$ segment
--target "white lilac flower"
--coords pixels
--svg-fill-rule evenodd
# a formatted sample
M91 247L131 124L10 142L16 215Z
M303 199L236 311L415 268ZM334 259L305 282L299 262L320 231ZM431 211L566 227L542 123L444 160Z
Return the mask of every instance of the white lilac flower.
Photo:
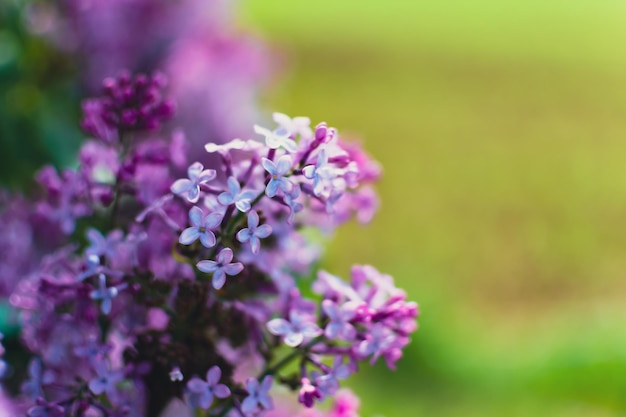
M273 113L273 120L284 130L289 132L293 135L300 134L301 138L306 140L311 139L313 135L312 131L310 127L310 118L306 117L296 117L292 118L285 114L277 112Z
M233 258L233 251L229 248L223 248L217 256L215 261L205 260L198 262L196 266L200 271L213 274L212 283L213 287L217 290L222 288L226 280L227 275L233 276L238 274L245 268L240 262L232 263L231 262Z
M282 128L277 129L273 131L270 130L257 125L255 125L254 128L255 133L264 136L266 145L271 149L277 149L282 147L291 153L296 153L298 149L295 141L290 138L291 132L288 131Z
M172 185L170 189L173 194L179 195L185 197L189 202L194 203L198 201L200 194L200 185L208 182L212 180L216 177L216 171L212 169L204 170L204 166L199 162L195 162L188 167L188 178L178 179Z
M259 217L256 211L252 210L248 214L248 228L245 228L239 231L236 236L238 241L242 243L249 242L251 247L252 254L258 254L260 249L260 238L267 238L272 232L271 226L267 224L259 225Z
M212 230L218 227L221 223L223 217L221 213L211 213L205 217L201 208L194 206L189 210L189 219L191 226L183 230L179 238L179 243L186 245L189 245L198 239L205 248L210 248L216 245L216 238Z

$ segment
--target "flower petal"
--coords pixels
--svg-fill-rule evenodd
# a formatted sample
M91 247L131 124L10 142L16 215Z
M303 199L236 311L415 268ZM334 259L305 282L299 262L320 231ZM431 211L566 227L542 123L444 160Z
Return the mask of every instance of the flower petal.
M243 400L241 407L244 414L249 415L253 413L256 410L257 406L257 401L255 397L251 395L250 395Z
M223 267L224 272L228 275L233 276L239 274L244 268L243 264L239 262L235 263L232 263L227 265Z
M250 238L251 236L250 232L248 228L244 228L237 233L236 237L239 242L243 243L247 242Z
M286 320L281 318L277 318L269 321L266 325L270 333L281 336L289 333L292 331L291 324Z
M254 233L256 237L262 238L266 238L271 235L272 231L272 227L271 226L267 224L263 224L256 229Z
M276 172L276 165L270 160L266 158L262 158L262 162L261 160L262 165L267 172L271 175L274 175Z
M291 170L292 166L292 160L291 156L287 155L282 155L284 156L280 157L277 163L276 168L278 174L282 176L286 174Z
M258 213L254 210L253 210L248 213L248 218L247 222L248 224L248 228L252 230L256 228L258 226L259 222L259 218Z
M203 165L199 162L193 162L188 168L188 178L193 181L195 182L203 170L204 169Z
M190 224L196 227L200 227L202 224L202 220L204 216L202 209L197 206L193 206L190 210L189 212L189 216Z
M219 384L213 387L213 393L217 398L221 398L222 399L227 397L231 395L231 391L230 390L226 385L222 384Z
M214 272L218 267L217 263L213 261L207 260L202 260L197 263L196 266L199 270L203 272L210 273Z
M217 198L218 202L223 205L227 206L233 203L234 199L234 195L228 192L224 192L220 194L219 194Z
M170 191L175 194L181 194L188 191L193 185L192 181L188 179L179 179L174 182L170 188Z
M226 275L221 267L214 272L212 282L213 287L217 290L221 289L225 283L226 279Z
M195 241L196 240L197 240L200 235L200 233L197 228L193 227L189 227L191 228L186 228L181 234L179 238L179 243L183 244L184 245L189 245Z
M259 238L254 235L251 235L249 241L250 241L251 249L252 253L256 255L257 254L259 253L260 249L260 242Z
M301 333L291 332L286 335L285 334L284 340L285 344L291 347L295 347L300 345L303 341L305 336Z
M213 232L209 231L205 231L204 233L200 234L199 235L201 243L204 247L208 248L212 248L216 243L216 238Z
M265 194L269 197L273 197L277 194L278 190L279 182L276 180L272 179L268 184L265 190Z
M205 219L204 223L204 227L207 229L213 229L218 227L221 223L223 219L223 213L217 212L213 212L208 215Z
M233 251L229 248L223 248L217 256L216 259L220 264L224 265L228 264L232 261L233 257Z
M220 378L222 373L220 368L217 366L212 366L207 372L206 376L206 380L209 386L214 386L219 383Z

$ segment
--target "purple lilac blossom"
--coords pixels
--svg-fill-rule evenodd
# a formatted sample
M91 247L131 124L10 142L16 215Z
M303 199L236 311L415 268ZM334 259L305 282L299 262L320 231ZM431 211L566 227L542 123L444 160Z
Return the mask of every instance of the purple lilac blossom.
M227 275L233 276L239 274L245 267L239 262L231 263L234 254L230 248L223 248L218 254L215 261L205 260L198 262L196 266L200 271L213 274L212 283L213 287L217 290L221 289L225 283Z
M216 245L216 238L212 230L218 227L222 221L223 215L220 213L211 213L205 217L202 211L199 207L195 206L189 210L189 218L191 226L183 231L180 236L179 241L181 244L188 245L199 239L204 247L210 248Z
M297 289L317 264L322 249L303 232L304 228L323 227L328 231L364 211L368 220L376 209L371 184L378 176L374 163L358 148L345 147L336 130L321 122L311 133L308 119L274 114L279 126L270 131L288 145L239 140L206 146L207 153L217 153L211 165L189 164L189 178L180 180L179 170L187 165L182 134L159 133L162 127L141 122L121 128L131 117L106 126L116 134L85 145L78 170L43 169L38 178L44 191L32 204L18 201L0 214L0 224L18 225L6 238L9 246L21 232L27 237L21 247L30 258L16 256L5 269L18 278L10 300L21 312L23 343L33 357L28 381L24 383L24 410L51 413L58 407L111 416L158 415L184 397L187 409L202 408L213 414L233 412L238 407L248 416L273 407L270 389L274 380L285 381L283 364L299 360L299 401L308 407L339 393L340 381L357 370L358 361L383 359L394 368L417 325L418 308L395 285L392 278L370 266L353 266L350 282L321 271L312 286L318 297L310 299ZM353 400L338 400L328 414L311 412L288 415L354 417L357 409ZM71 233L78 221L87 231L87 242ZM280 338L294 350L282 358ZM78 395L81 386L91 389L90 397ZM185 376L202 375L208 368L207 380ZM203 272L212 274L210 287Z
M100 274L98 278L98 289L92 290L90 294L91 299L101 301L101 310L105 315L111 313L112 304L112 300L118 295L120 291L126 287L126 284L123 284L115 286L107 287L106 282L106 278L105 274Z
M249 242L253 254L259 253L260 247L260 239L269 237L272 232L271 226L267 224L259 225L259 217L256 211L252 210L248 213L248 227L240 230L236 236L239 242L243 243Z
M284 177L292 170L292 158L288 155L284 155L279 158L276 164L267 158L262 158L262 164L264 168L269 174L270 180L266 187L265 192L268 197L273 197L277 195L279 189L283 191L285 194L289 194L293 192L294 185L290 180Z
M228 187L228 191L222 193L218 196L218 200L221 204L226 206L234 203L237 209L242 212L246 212L250 210L251 206L251 201L257 196L257 192L250 190L242 191L239 183L235 177L229 177L227 181Z
M219 383L221 376L221 371L219 367L213 365L207 372L205 381L195 377L188 381L187 386L189 393L188 403L193 408L200 408L206 411L213 404L213 396L222 399L227 398L231 393L229 388L225 385Z
M216 177L216 171L211 169L204 170L203 166L200 162L196 162L188 167L188 178L180 179L174 182L170 188L173 194L184 196L190 203L196 203L200 196L200 185L208 182L212 180Z
M319 336L322 332L309 316L292 310L289 315L289 321L282 318L278 318L271 320L267 323L268 330L273 334L279 336L283 336L284 343L291 347L295 347L300 345L307 339L313 338Z
M247 415L252 415L257 409L261 408L265 410L272 410L274 407L273 401L269 393L274 381L272 376L268 375L263 378L263 380L259 383L258 379L250 378L246 381L246 389L248 394L243 401L241 407L242 411Z

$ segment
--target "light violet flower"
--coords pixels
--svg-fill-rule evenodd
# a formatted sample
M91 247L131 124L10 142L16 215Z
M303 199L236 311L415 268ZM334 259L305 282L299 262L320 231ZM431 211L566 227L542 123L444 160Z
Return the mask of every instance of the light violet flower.
M239 183L236 178L231 176L227 181L228 191L222 193L217 197L220 204L227 206L234 203L237 209L242 212L246 212L250 210L251 206L251 201L257 196L257 192L250 190L242 191Z
M324 396L331 396L335 394L339 387L339 381L348 378L351 373L350 366L343 363L343 358L340 356L336 356L334 360L333 367L326 373L322 375L317 375L314 377L315 383Z
M289 215L287 221L288 224L293 224L295 214L303 210L304 206L300 203L295 200L300 196L300 188L296 186L290 194L286 194L284 198L285 202L289 208Z
M266 375L260 384L258 380L250 377L246 382L246 388L249 395L242 401L242 411L247 415L252 415L260 406L266 410L271 410L274 408L273 401L269 393L273 383L273 377L270 375Z
M289 173L292 168L292 158L288 155L284 155L279 158L276 164L272 161L266 158L262 158L262 164L264 168L270 175L270 180L266 187L265 192L268 197L273 197L277 194L279 189L285 193L290 194L294 187L293 183L283 176Z
M95 364L97 376L90 380L89 385L89 389L96 395L100 395L106 392L110 398L116 387L116 384L123 379L123 372L119 370L111 372L105 364L104 362L100 361Z
M123 241L123 232L120 230L112 230L106 237L97 230L93 228L89 228L86 233L86 236L90 244L85 250L85 254L88 255L105 256L110 260L114 258L117 254L117 246Z
M126 288L126 284L122 284L117 286L107 287L106 284L106 276L103 274L99 274L99 288L90 292L90 298L94 300L101 300L101 310L103 314L107 315L111 312L112 304L112 300L118 295L120 290Z
M328 163L328 157L325 149L321 149L318 154L316 164L305 166L302 171L304 176L308 179L313 179L313 189L315 196L321 196L325 189L331 185L333 179L337 178L337 169Z
M62 417L65 413L65 408L60 406L55 403L48 403L45 399L41 398L37 398L35 406L30 408L27 412L27 417Z
M199 408L206 410L213 404L213 396L222 399L230 396L231 392L227 386L219 383L221 376L221 369L217 366L213 366L208 371L206 375L206 381L199 378L195 377L188 381L187 386L189 392L187 401L192 408Z
M282 128L272 131L255 124L254 129L255 133L264 136L266 145L271 149L277 149L282 147L291 153L297 152L297 145L295 141L289 137L293 133Z
M331 300L325 299L322 303L322 308L324 312L330 320L325 329L325 335L330 339L342 339L348 341L353 340L356 335L356 330L350 322L357 314L357 309L365 303L358 302L348 302L340 306Z
M199 239L203 246L207 248L213 247L216 243L216 239L215 234L211 231L220 225L223 217L221 213L211 213L205 217L201 208L194 206L189 210L189 219L191 227L184 229L179 238L180 244L189 245L198 239Z
M173 194L184 196L189 202L194 203L198 201L200 194L200 185L208 182L212 180L216 177L216 171L212 169L204 170L204 166L199 162L195 162L188 167L188 178L179 179L174 182L170 189Z
M215 261L205 260L198 262L196 266L200 271L208 273L213 273L212 285L217 290L222 288L226 280L226 275L234 276L240 273L245 268L240 262L232 263L231 262L233 258L233 251L229 248L224 248L217 256Z
M260 238L267 238L272 233L272 229L270 225L266 224L259 226L259 217L256 211L253 210L248 213L248 228L241 229L237 234L237 240L243 243L248 242L250 243L251 249L253 254L258 254L260 247Z
M282 318L271 319L267 324L268 331L273 334L279 336L283 336L284 343L291 347L299 346L307 338L313 338L322 334L321 329L313 322L309 316L292 310L289 315L289 321Z

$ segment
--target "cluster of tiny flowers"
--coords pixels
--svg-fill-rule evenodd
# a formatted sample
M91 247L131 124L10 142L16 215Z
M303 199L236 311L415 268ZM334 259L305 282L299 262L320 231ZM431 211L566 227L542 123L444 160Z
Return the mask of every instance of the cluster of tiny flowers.
M308 408L327 398L336 398L330 413L301 411L303 416L357 417L358 401L340 388L340 382L356 372L359 361L375 362L380 356L393 369L417 324L418 308L390 278L370 266L353 266L349 282L321 270L313 282L308 281L321 253L319 243L309 238L306 229L319 228L328 231L353 217L362 222L370 221L379 204L372 187L381 170L357 145L343 143L336 129L321 123L311 129L309 119L274 113L274 128L250 128L251 139L206 145L204 155L187 161L185 136L179 131L164 137L155 130L171 116L172 104L163 98L161 77L123 75L105 81L104 96L87 102L83 127L94 137L81 147L79 169L61 171L45 167L37 177L43 189L27 210L8 210L0 214L0 225L17 218L29 239L22 252L30 255L31 266L23 267L24 256L17 257L13 282L2 286L21 315L21 337L31 359L14 408L28 417L55 416L160 416L182 400L186 415L255 417L275 408L274 386L282 384L295 391L299 402ZM14 365L5 365L0 348L0 376ZM299 290L308 282L312 287L306 299Z

